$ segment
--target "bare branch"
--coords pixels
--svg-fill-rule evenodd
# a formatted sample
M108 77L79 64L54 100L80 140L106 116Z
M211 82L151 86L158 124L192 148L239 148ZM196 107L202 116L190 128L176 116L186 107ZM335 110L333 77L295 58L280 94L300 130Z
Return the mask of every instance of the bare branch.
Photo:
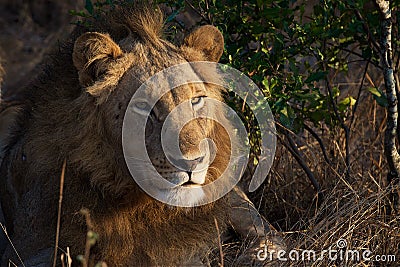
M57 220L56 237L54 250L53 263L53 267L55 267L57 262L57 256L59 237L60 230L61 216L61 212L63 196L64 182L65 173L66 167L66 160L64 160L62 167L62 169L60 179L60 185L59 198L58 209Z
M352 115L350 120L349 129L351 130L354 120L356 111L357 111L358 106L359 106L362 89L364 85L364 81L367 74L368 69L370 61L370 59L368 59L368 60L365 67L364 71L359 88L357 96L357 100L352 110Z
M306 124L304 122L304 127L317 141L320 147L323 154L323 156L326 162L327 162L330 166L331 162L327 155L325 145L324 145L322 140L314 130Z
M340 116L339 111L333 96L332 89L330 85L328 80L326 80L326 87L333 107L334 113L344 131L345 135L345 146L346 154L345 156L346 172L345 174L347 182L350 178L350 150L349 146L350 146L349 142L350 136L350 130L348 126L345 123L342 117Z
M286 130L286 128L277 124L287 139L289 144L285 142L277 135L279 139L282 143L289 151L299 164L311 182L318 195L318 204L319 202L320 204L324 197L319 184L310 168L308 166L297 147L296 143L295 143L290 135L290 132Z
M185 2L191 9L192 10L198 15L205 21L209 22L207 17L195 7L194 7L190 1L186 0L185 1Z

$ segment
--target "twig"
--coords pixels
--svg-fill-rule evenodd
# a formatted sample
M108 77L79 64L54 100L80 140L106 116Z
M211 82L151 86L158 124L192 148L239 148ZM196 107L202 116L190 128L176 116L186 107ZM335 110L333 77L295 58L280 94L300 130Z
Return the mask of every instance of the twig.
M209 24L213 25L213 21L210 13L209 10L210 9L208 0L205 0L206 8L206 12L208 19Z
M358 106L359 106L361 94L364 83L365 78L367 74L368 69L370 61L370 59L368 59L365 67L361 82L359 88L355 105L354 106L352 112L352 116L350 120L349 127L350 131L351 130L353 122L354 122L355 114Z
M65 267L64 259L65 255L66 254L61 254L60 258L62 267Z
M24 263L15 247L11 240L10 236L9 236L5 226L0 222L0 226L2 229L4 233L12 247L17 256L23 267L25 267ZM18 265L16 265L13 263L16 267Z
M199 11L198 10L198 9L193 6L192 3L189 2L191 1L185 0L185 3L198 15L205 21L208 21L208 18L204 16L204 14Z
M326 87L333 107L334 113L344 131L345 135L345 150L346 152L345 157L346 173L345 171L346 180L349 180L350 176L350 155L349 144L350 132L349 128L345 123L343 119L340 115L335 101L333 95L332 90L331 88L328 80L326 80Z
M92 245L89 235L87 235L85 246L85 251L84 258L82 263L82 267L88 267L89 265L90 252ZM80 213L84 215L85 217L86 224L88 229L88 233L92 231L93 227L93 225L90 216L90 212L88 209L84 208L83 207L80 211Z
M356 16L362 23L364 29L367 33L368 35L368 39L372 46L378 51L379 51L380 47L377 41L375 40L373 35L369 28L369 27L365 20L362 16L360 12L357 8L354 8L354 11Z
M362 59L363 60L365 60L365 57L361 54L349 49L342 47L339 48L344 51L354 55ZM375 67L382 70L382 67L373 61L370 61L371 64ZM336 45L329 42L326 42L327 45L331 46L335 46Z
M60 259L61 259L62 267L71 267L72 265L72 259L70 255L70 251L68 246L67 248L67 251L61 254ZM64 265L67 264L66 266Z
M306 173L310 180L314 188L318 194L320 198L318 199L322 199L321 190L320 186L313 173L309 168L303 158L295 143L288 133L286 136L288 140L293 153L292 153L295 157L298 162Z
M398 73L400 65L400 55L398 55L396 60L396 64L394 65L395 67L394 71L396 72L394 73Z
M327 155L325 146L324 145L322 140L314 130L306 124L304 122L304 127L317 141L320 147L323 154L323 156L326 162L327 162L330 166L331 162Z
M67 262L67 267L71 267L72 265L72 260L70 252L70 248L68 247L67 246L67 251L66 255L67 259L66 258Z
M55 267L56 266L59 238L60 227L61 215L62 202L63 196L64 180L66 165L66 161L65 158L62 166L62 170L60 178L60 189L59 196L58 211L57 222L56 237L54 251L53 263L53 267Z
M279 128L281 128L283 132L289 143L289 145L285 142L282 139L278 134L277 136L278 138L281 142L289 151L299 164L311 182L314 188L318 195L318 203L321 203L324 197L319 184L315 177L313 173L310 169L307 164L304 160L301 154L292 138L290 136L289 132L283 127L278 124Z
M218 237L218 242L220 253L221 262L220 262L219 266L222 267L224 266L224 258L223 254L222 245L220 234L220 233L217 220L214 216L214 220L217 231Z
M400 98L399 83L399 79L398 75L394 75L395 81L395 88L397 100L398 99ZM400 131L399 116L397 119L397 139L400 140ZM399 100L397 103L397 110L398 108L399 110L400 106Z

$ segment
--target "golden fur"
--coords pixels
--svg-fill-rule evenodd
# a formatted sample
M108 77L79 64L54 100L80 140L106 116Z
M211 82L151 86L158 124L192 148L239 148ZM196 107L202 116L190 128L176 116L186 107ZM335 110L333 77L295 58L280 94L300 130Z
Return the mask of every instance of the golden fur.
M121 144L121 131L123 115L131 96L141 83L163 68L182 62L203 60L218 61L223 49L222 34L212 26L205 26L188 36L179 48L162 39L162 16L151 8L119 7L105 19L95 23L92 29L77 29L70 39L55 55L38 79L29 85L25 91L27 98L24 102L7 143L0 171L0 194L8 231L23 260L34 257L43 250L54 247L61 167L65 159L67 163L62 210L60 240L59 247L63 249L70 247L76 267L75 255L84 253L87 225L79 210L83 208L89 209L93 230L99 234L99 240L91 251L91 262L103 260L110 266L180 265L197 255L203 255L208 248L216 245L217 233L214 222L215 217L223 230L226 219L226 207L223 199L212 204L192 209L172 208L149 197L135 184L129 173L124 161ZM194 123L186 131L188 142L201 139L205 134L214 139L220 151L206 175L209 182L225 169L229 156L230 144L226 134L218 125L208 122L199 122L207 131L201 131ZM2 267L10 260L19 263L10 245L3 256ZM209 96L221 100L221 92L218 88L208 87ZM184 87L177 91L184 99L192 96ZM150 142L149 149L153 159L160 156ZM160 108L161 114L174 107L167 105L166 109ZM188 145L187 154L196 152ZM165 103L171 103L166 95Z

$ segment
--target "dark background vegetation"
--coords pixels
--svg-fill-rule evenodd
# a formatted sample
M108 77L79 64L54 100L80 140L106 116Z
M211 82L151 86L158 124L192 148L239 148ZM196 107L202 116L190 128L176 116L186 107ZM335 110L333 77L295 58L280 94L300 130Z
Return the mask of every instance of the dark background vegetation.
M388 166L384 151L384 132L386 128L388 100L385 91L381 53L381 18L379 10L374 1L362 0L261 1L215 0L172 1L158 0L166 14L166 38L179 43L185 35L198 25L211 24L219 28L225 37L225 50L221 62L240 70L250 77L263 91L275 116L278 133L277 151L274 165L265 183L256 192L249 194L261 213L279 230L283 232L290 248L322 250L336 245L337 240L346 238L349 249L369 249L376 255L396 254L397 263L361 262L347 262L345 266L397 266L400 259L400 217L393 208L390 190L399 189L399 184L390 185L387 181ZM115 1L86 1L77 3L73 1L0 1L0 55L5 61L6 77L4 86L6 99L18 98L18 88L32 77L36 66L43 56L77 24L114 5ZM250 172L257 163L259 135L252 113L233 95L227 95L227 101L236 109L247 125L253 149ZM399 17L400 0L391 1L393 27L392 32L393 66L395 77L399 75L400 60ZM287 262L289 266L344 266L343 262L329 262L325 260L316 262ZM233 242L225 245L234 260L241 246ZM244 189L248 187L249 177L242 181Z

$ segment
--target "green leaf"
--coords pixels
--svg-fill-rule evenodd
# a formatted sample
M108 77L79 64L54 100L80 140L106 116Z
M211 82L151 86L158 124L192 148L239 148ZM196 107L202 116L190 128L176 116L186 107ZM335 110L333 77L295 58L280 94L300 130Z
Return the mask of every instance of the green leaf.
M167 17L166 22L167 23L173 21L180 12L180 10L178 9L173 12L172 13L172 14Z
M370 93L378 97L381 97L383 94L384 93L377 88L375 87L371 87L367 89Z
M388 107L388 101L386 96L378 97L374 96L374 99L377 101L378 105L382 106L383 107Z
M282 124L283 125L288 128L291 129L293 129L293 123L296 116L293 109L289 106L285 106L280 112L280 120Z
M324 117L324 113L319 111L315 112L313 112L309 114L309 116L314 122L318 122L322 121Z
M338 109L343 112L344 111L349 107L353 106L356 102L356 101L353 97L349 96L350 97L347 97L342 100L338 103Z
M343 100L338 103L344 105L349 106L353 106L356 102L356 100L351 96L344 98Z
M253 161L254 166L257 166L259 162L256 156L255 158L254 156Z
M332 92L333 98L337 98L340 94L340 89L339 91L338 87L334 87L333 89L332 87Z
M289 118L285 115L281 113L280 116L280 121L282 124L283 125L288 128L291 129L291 122Z
M94 9L93 4L91 0L85 0L85 8L88 12L89 14L93 15L94 11Z
M265 89L269 91L269 82L267 78L265 77L263 81L262 82L263 86L264 84Z
M305 80L305 83L310 83L312 82L321 80L325 78L327 74L327 72L321 71L313 73Z
M366 89L371 93L378 104L379 105L383 107L387 107L388 106L388 102L387 97L382 91L375 87L371 87L371 88Z

